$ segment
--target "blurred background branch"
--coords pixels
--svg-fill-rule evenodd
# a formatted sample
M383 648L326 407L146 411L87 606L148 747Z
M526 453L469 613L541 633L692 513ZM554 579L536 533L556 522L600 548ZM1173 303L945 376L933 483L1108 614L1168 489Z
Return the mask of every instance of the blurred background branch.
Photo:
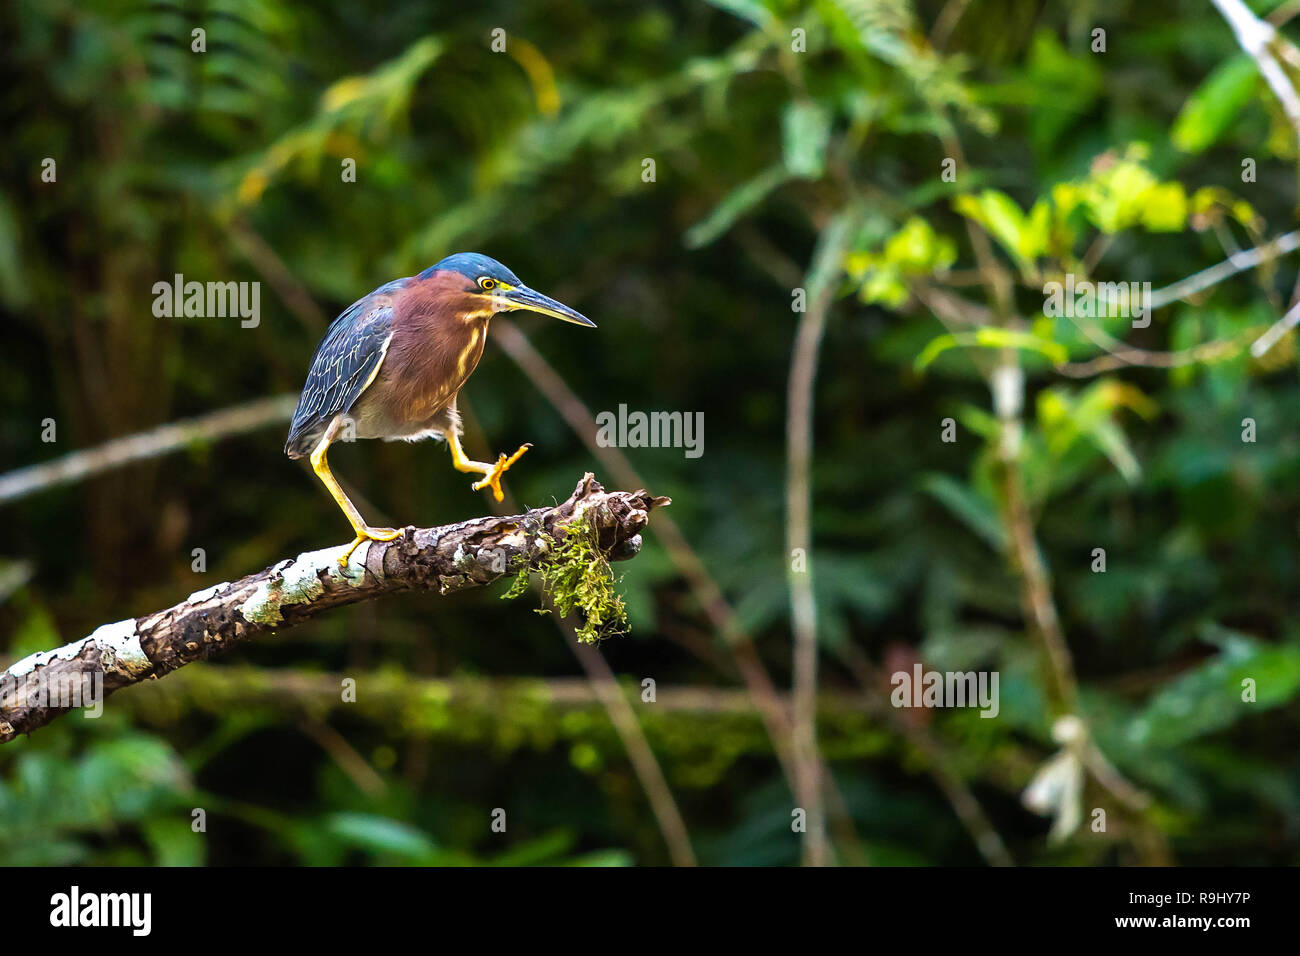
M71 453L51 461L14 470L0 475L0 505L44 490L81 481L107 471L193 447L208 444L227 437L287 423L297 402L297 395L285 394L251 401L195 418L175 422L106 442L97 447Z

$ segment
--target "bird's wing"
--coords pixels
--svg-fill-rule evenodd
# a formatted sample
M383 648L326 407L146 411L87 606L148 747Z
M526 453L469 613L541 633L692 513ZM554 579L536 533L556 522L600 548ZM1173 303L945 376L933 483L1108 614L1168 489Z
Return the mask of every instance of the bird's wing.
M292 457L299 457L309 451L337 415L348 411L369 385L384 357L386 344L391 333L394 296L411 280L403 278L387 283L351 305L334 320L317 349L292 422L285 450Z

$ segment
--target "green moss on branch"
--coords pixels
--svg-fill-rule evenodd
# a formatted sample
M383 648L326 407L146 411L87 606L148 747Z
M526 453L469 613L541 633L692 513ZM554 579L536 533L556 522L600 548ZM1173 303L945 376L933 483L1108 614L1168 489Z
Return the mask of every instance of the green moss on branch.
M536 575L544 597L564 619L576 610L581 618L576 634L580 642L591 643L628 632L628 625L625 604L617 589L620 578L615 577L610 562L600 547L596 531L585 512L579 512L571 521L556 527L561 533L559 539L541 530L533 537L534 551L516 561L516 577L502 599L515 599L526 591ZM548 614L548 608L540 608L537 613Z

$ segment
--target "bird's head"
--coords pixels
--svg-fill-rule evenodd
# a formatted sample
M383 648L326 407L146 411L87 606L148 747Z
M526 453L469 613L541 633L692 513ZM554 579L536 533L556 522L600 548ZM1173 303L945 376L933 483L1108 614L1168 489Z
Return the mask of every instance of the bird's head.
M454 275L463 280L463 291L466 298L465 315L478 315L520 310L532 311L583 326L596 327L594 322L562 303L530 288L505 266L491 257L477 253L457 253L446 258L420 274L419 278L426 279L441 275Z

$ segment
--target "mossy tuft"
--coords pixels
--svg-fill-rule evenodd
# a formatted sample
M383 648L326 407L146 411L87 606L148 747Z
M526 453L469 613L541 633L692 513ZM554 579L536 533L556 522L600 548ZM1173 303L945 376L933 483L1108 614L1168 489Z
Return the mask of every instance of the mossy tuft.
M580 515L558 528L564 535L558 540L542 530L534 536L533 561L522 555L516 561L515 578L502 599L513 599L527 591L534 573L539 576L543 594L563 618L577 609L583 619L576 633L581 642L590 643L628 632L628 624L625 605L616 588L619 578L615 577L609 561L599 546L595 530L585 516ZM537 613L545 615L550 611L542 607Z

